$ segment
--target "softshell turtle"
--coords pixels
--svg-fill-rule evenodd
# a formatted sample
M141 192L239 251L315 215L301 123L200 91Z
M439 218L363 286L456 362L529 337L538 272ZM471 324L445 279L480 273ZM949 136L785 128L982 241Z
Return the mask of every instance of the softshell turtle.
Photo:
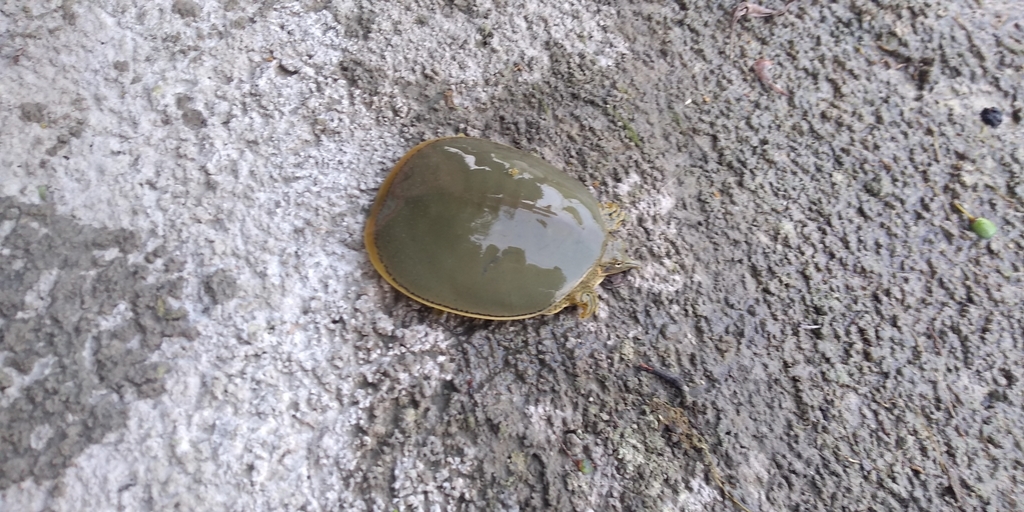
M599 305L595 288L606 276L636 267L636 263L624 255L621 244L608 236L624 217L615 205L602 205L579 181L532 154L485 139L458 136L428 140L414 147L398 161L380 188L366 224L365 242L372 264L387 281L404 294L429 306L466 316L494 320L511 320L555 313L570 305L581 306L580 318L590 317Z

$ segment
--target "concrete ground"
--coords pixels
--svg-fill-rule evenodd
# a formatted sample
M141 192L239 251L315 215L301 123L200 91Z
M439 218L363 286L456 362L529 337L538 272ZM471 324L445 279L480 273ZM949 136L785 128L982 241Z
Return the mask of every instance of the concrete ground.
M1024 13L1016 0L799 0L780 16L731 18L739 2L534 0L372 1L33 0L3 2L0 19L0 510L1010 510L1024 508L1024 255ZM598 316L580 321L573 312L503 324L439 314L390 289L368 262L360 234L375 192L395 160L422 139L459 133L489 138L534 152L586 183L601 200L615 201L630 214L620 234L643 267L604 289ZM954 201L998 226L991 241L975 237ZM785 95L758 80L752 66L769 58L771 80ZM1002 110L1000 127L981 123L986 106ZM639 369L642 363L676 375L680 386Z

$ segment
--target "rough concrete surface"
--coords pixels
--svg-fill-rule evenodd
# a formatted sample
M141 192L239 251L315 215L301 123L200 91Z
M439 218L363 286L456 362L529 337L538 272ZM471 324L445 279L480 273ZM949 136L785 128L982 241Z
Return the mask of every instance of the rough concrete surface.
M375 1L4 1L0 20L0 510L826 510L1018 510L1024 506L1024 256L1024 13L1016 0L799 0L780 16L731 20L738 2L533 0ZM504 324L439 314L396 293L377 275L364 253L360 232L376 190L395 160L422 139L459 133L490 138L540 154L630 213L622 233L642 267L602 293L599 315L581 322L572 312ZM991 241L975 237L954 201L999 226ZM773 60L770 76L788 97L759 82L751 66L761 58ZM988 128L979 116L985 106L1003 110L1003 125ZM641 362L677 375L683 389L638 368Z

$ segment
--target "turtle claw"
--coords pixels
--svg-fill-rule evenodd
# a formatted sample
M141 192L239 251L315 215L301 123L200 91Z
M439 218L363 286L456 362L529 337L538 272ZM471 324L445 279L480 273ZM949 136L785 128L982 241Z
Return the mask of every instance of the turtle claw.
M596 291L592 290L586 290L579 293L579 294L576 298L576 303L580 308L579 318L584 319L588 318L596 312L599 302Z

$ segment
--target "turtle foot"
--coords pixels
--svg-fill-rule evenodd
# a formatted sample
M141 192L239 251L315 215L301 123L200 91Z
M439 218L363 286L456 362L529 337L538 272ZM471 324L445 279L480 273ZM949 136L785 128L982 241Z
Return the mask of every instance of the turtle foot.
M579 319L584 319L588 318L594 314L597 310L599 302L596 291L592 290L586 290L579 293L575 299L576 305L580 307Z

